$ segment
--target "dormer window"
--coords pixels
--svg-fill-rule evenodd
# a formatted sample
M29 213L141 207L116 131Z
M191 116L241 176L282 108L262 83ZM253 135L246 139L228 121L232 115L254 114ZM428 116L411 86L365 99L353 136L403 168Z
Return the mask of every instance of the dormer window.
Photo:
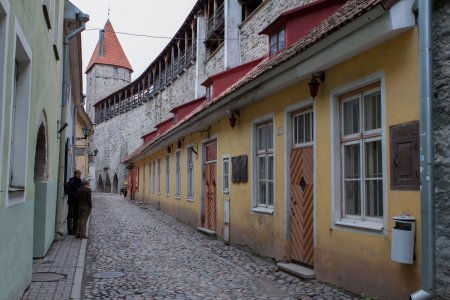
M213 85L211 84L207 87L206 92L206 100L209 101L213 98Z
M270 56L274 56L282 51L286 48L285 37L285 29L284 27L279 30L279 31L275 33L270 36Z

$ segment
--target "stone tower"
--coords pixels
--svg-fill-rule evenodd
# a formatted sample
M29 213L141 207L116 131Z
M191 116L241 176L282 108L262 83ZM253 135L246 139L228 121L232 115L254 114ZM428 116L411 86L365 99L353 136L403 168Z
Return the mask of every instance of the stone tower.
M118 39L110 20L108 19L104 27L100 32L99 39L86 70L87 82L86 110L90 118L95 122L95 113L94 104L101 100L115 91L127 85L131 82L131 74L133 71L131 66ZM89 164L90 183L94 190L97 185L95 176L99 161L97 158L90 157ZM95 149L102 150L95 136L90 141L90 146L91 150ZM107 180L105 190L111 191L114 190L109 182L109 177ZM109 189L106 188L109 183ZM117 183L115 188L117 191Z
M92 120L94 120L94 104L101 99L131 82L131 74L133 70L118 39L110 20L108 19L104 27L100 32L98 42L86 70L87 84L86 110Z

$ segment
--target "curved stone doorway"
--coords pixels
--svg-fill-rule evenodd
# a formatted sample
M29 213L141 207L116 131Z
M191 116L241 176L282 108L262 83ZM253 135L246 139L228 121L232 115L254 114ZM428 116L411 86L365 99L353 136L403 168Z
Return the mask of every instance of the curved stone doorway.
M115 172L113 179L113 190L112 192L116 194L118 193L118 178L116 173Z
M104 185L103 180L101 174L100 174L97 182L97 186L96 188L98 192L104 192Z
M107 193L111 193L111 184L110 179L108 174L106 174L105 185L104 192Z

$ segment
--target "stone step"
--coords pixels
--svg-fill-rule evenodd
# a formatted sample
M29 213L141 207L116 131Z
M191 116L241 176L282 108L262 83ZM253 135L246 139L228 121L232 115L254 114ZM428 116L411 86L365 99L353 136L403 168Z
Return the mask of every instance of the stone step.
M285 272L289 273L295 276L305 279L314 279L315 277L315 273L312 269L302 266L298 264L290 263L277 263L277 267L281 270Z
M197 231L206 235L211 238L216 238L216 232L207 228L201 227L196 227L196 229Z

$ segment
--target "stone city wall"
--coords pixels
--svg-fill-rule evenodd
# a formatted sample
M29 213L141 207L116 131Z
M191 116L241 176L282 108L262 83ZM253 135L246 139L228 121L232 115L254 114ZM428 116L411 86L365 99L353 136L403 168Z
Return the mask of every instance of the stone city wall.
M170 110L174 107L194 99L195 65L191 65L186 72L182 73L177 79L159 94L135 108L101 123L96 125L92 149L98 149L98 153L95 159L95 174L97 189L101 191L99 179L101 174L103 185L103 190L109 193L109 189L105 190L107 174L112 187L114 175L117 174L118 180L118 191L123 186L123 182L127 177L126 167L121 163L123 159L137 149L142 143L141 137L153 130L155 125L171 116Z
M434 72L433 76L434 84L434 108L435 150L435 192L436 240L436 272L437 294L444 299L450 299L450 186L450 80L450 2L447 0L435 1L433 19L433 40Z

